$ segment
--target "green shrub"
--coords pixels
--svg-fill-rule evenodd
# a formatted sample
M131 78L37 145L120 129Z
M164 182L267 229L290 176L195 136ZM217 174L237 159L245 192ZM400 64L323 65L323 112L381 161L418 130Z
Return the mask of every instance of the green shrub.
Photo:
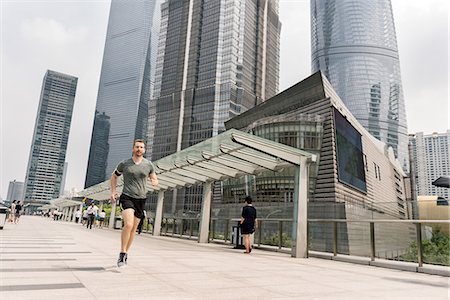
M436 264L450 266L450 239L449 237L438 230L433 232L431 240L422 240L423 252L423 259L425 263ZM409 261L417 261L417 243L412 241L406 254L402 255L402 259Z
M267 245L278 246L279 244L279 235L277 234L275 235L273 235L269 238L264 239L261 243ZM282 244L281 242L282 247L288 247L288 248L292 246L292 240L287 234L283 233L281 238L282 242Z

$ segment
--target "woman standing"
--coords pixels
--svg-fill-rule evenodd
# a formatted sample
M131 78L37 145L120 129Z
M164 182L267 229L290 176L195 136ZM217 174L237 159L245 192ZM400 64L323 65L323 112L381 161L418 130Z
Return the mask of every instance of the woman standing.
M241 232L244 236L245 253L248 254L251 252L250 237L254 232L257 227L257 216L256 209L252 205L252 198L248 196L245 199L246 206L243 207L240 224L241 224Z

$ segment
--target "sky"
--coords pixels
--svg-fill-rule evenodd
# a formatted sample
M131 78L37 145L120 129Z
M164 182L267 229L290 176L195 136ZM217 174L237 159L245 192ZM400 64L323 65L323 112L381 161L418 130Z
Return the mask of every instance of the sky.
M48 0L42 1L0 0L0 197L6 198L9 180L24 181L29 155L44 74L48 69L79 77L66 158L68 169L65 190L81 190L84 184L89 148L109 12L110 0ZM450 128L449 89L449 0L392 0L397 37L409 133L423 132L427 134L434 132L444 132ZM280 0L280 18L282 23L280 59L280 92L311 75L310 54L310 17L309 0Z

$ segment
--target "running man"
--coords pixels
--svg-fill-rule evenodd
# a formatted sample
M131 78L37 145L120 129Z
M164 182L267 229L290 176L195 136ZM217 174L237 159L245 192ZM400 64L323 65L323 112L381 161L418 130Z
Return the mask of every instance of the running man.
M143 157L145 150L145 141L137 138L134 142L132 152L132 158L120 162L114 171L111 177L111 203L115 203L117 196L116 188L117 182L117 177L123 175L124 184L122 193L120 197L120 203L123 210L122 215L124 225L121 236L121 249L117 263L118 268L127 265L127 255L135 236L138 225L144 214L143 212L147 195L147 187L146 189L147 178L149 178L152 185L156 187L158 183L154 165L148 160Z

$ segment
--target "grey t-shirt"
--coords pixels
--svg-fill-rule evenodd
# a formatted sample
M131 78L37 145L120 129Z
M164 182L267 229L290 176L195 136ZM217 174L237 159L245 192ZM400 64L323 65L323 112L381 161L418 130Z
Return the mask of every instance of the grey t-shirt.
M116 174L123 174L124 178L124 185L122 193L130 197L138 199L146 199L147 190L146 186L148 179L149 174L155 171L154 165L148 160L144 158L143 159L140 164L135 164L132 158L130 158L119 163L115 170Z

